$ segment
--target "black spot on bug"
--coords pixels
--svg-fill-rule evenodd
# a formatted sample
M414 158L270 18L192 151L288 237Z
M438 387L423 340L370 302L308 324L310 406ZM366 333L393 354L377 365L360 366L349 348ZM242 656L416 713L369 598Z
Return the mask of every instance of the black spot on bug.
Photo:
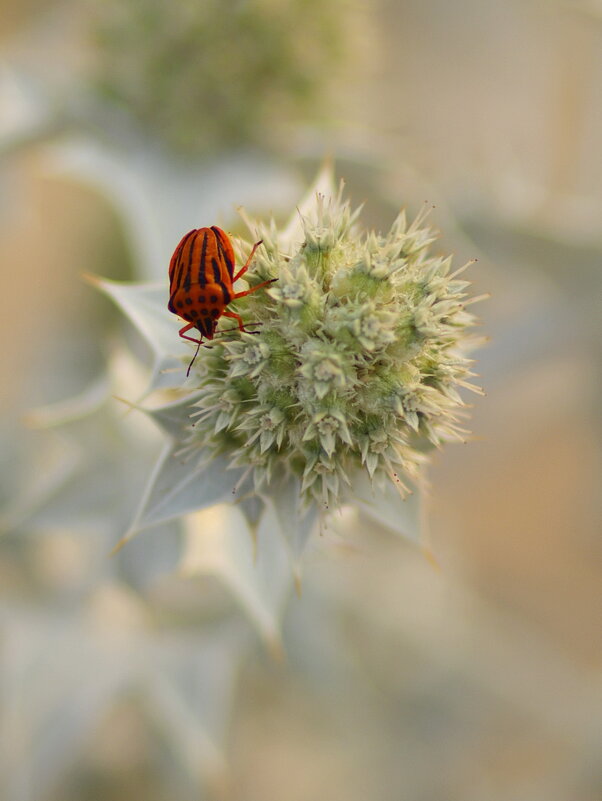
M189 313L192 317L197 317L198 315L198 313L196 309L191 309Z
M200 303L205 303L206 299L205 295L204 294L200 294L198 299Z
M179 308L183 308L184 304L182 301L180 301L177 303L177 307Z
M217 303L218 299L217 295L214 294L210 296L210 301L213 303Z
M217 318L219 315L219 310L214 308L213 310L212 308L211 314L213 318Z
M207 317L209 313L207 309L208 308L202 308L200 311L201 315L203 315L203 317Z
M192 299L191 297L187 297L185 302L186 302L187 305L191 305L192 303Z

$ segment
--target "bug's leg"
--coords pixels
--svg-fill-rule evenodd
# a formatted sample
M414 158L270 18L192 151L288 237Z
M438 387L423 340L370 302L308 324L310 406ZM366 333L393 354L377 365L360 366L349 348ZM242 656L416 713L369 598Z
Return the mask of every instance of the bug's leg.
M245 332L243 321L240 315L233 312L224 311L222 316L228 317L234 319L238 322L238 328L241 332ZM227 329L230 330L236 330L234 329Z
M247 330L244 326L241 316L233 312L224 312L223 315L233 319L237 320L238 324L238 330L244 333L253 334L257 334L260 332L251 331ZM248 325L260 325L260 323L251 323ZM227 331L235 330L237 329L227 329ZM221 331L220 333L225 333L225 331Z
M232 299L240 298L248 295L274 282L279 279L270 279L257 285L249 289L233 295Z
M256 249L263 243L263 239L253 245L253 247L245 264L233 278L232 281L233 283L245 274L249 267L255 253Z
M189 365L186 373L186 377L188 377L190 373L191 368L198 355L202 340L198 340L197 348L193 357Z
M186 335L185 332L195 327L195 324L190 323L180 329L179 332L180 337L187 340L197 344L197 348L193 357L188 367L186 374L187 378L189 376L191 368L198 354L200 347L202 343L202 337L199 339L195 339Z
M178 333L180 337L187 340L199 345L202 343L202 339L198 340L191 337L185 335L185 332L195 327L195 324L190 323L180 329Z
M238 326L226 329L221 329L218 331L216 331L216 336L220 334L226 333L230 331L236 330L240 330ZM246 332L248 327L255 326L262 326L264 322L251 322L244 324ZM221 316L226 316L225 314Z
M254 334L258 334L258 331L250 331L249 328L251 326L261 326L264 324L261 322L257 322L253 323L249 323L245 324L244 331L245 333ZM233 331L240 330L238 326L231 328L227 329L223 329L217 332L218 335L224 334Z

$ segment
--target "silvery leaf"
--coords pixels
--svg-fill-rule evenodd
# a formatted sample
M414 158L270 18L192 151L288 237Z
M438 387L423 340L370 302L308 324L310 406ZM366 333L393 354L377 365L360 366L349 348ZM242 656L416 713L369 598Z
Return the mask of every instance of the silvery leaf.
M5 608L2 620L3 645L0 678L0 718L6 735L0 755L0 795L4 801L27 801L45 797L69 769L82 761L84 749L112 706L132 690L174 745L175 754L186 766L194 783L223 767L222 749L239 667L250 639L239 623L208 631L195 627L166 630L151 625L145 605L122 584L104 585L78 610L26 611L19 607Z
M42 431L35 432L34 458L20 492L12 492L14 499L3 512L1 522L4 529L18 530L22 534L52 534L58 531L96 536L105 535L114 540L116 534L123 532L131 518L131 510L140 496L149 460L156 455L160 434L148 419L140 417L143 425L135 425L139 421L125 420L123 408L110 398L105 382L97 382L77 397L35 410L28 415L29 422Z
M89 416L69 423L64 429L67 448L74 451L77 460L71 470L62 477L54 472L53 482L61 480L35 504L30 504L19 522L20 529L26 526L29 531L41 533L60 529L92 533L104 532L114 538L115 534L123 531L131 515L131 509L143 489L146 466L156 453L157 439L160 435L151 429L147 442L139 440L131 425L124 425L124 421L114 413L116 404L106 404L103 408ZM49 437L51 432L44 432L39 437Z
M297 477L290 476L282 481L270 487L270 495L265 500L273 507L282 535L290 550L292 561L297 566L317 519L317 509L314 503L309 509L301 509L300 504L301 493L300 491L301 483Z
M268 509L260 521L256 542L241 512L235 505L221 504L189 516L185 521L186 545L181 567L183 574L190 577L209 574L220 578L228 587L271 648L278 651L280 647L280 620L292 583L289 556L280 535L275 514Z
M12 610L11 619L18 621L18 631L5 620L3 627L3 669L0 674L3 700L2 720L7 732L19 732L19 736L6 738L0 781L3 799L19 801L45 797L47 788L56 784L64 772L73 766L81 752L81 748L106 713L109 704L131 676L126 664L116 662L114 653L103 648L101 643L79 619L42 613L35 615Z
M375 483L373 487L366 470L357 470L351 477L351 486L348 491L347 502L357 505L364 513L385 527L415 543L420 543L422 533L423 501L421 488L417 486L412 487L413 492L404 499L392 481L388 482L382 490Z
M241 469L228 469L228 460L220 456L214 456L209 459L207 454L195 452L194 456L188 459L184 456L178 455L180 444L169 443L165 447L148 481L138 510L129 531L120 544L142 530L224 501L232 499L234 492L243 473ZM248 489L245 483L242 488L243 493Z
M186 428L190 427L192 421L190 417L191 413L198 410L192 408L195 402L202 398L202 393L191 393L171 403L151 409L137 407L155 422L163 432L176 440L181 439Z
M37 428L55 428L86 417L101 409L108 399L110 392L110 384L109 379L103 376L90 384L79 394L68 399L37 408L27 415L27 422Z
M252 532L256 532L258 524L265 509L265 501L256 494L250 494L233 502L242 512Z
M154 357L153 371L149 389L180 387L185 380L185 369L183 364L174 354L182 350L178 330L181 326L177 317L167 309L168 297L167 283L143 284L136 284L94 279L95 284L116 303L141 334L151 349Z
M45 139L54 134L62 127L55 110L51 106L50 98L47 86L43 86L23 69L5 62L2 66L0 85L0 154L5 155L18 149Z
M274 209L291 205L299 191L298 181L289 170L255 153L229 153L223 158L204 162L171 158L164 152L141 140L133 138L121 147L108 148L95 141L82 138L73 138L49 149L49 162L54 169L85 181L102 190L116 207L125 223L139 276L153 280L166 275L171 255L182 236L191 229L214 224L229 218L236 206L243 204Z
M0 534L17 528L34 515L47 504L49 500L56 496L76 474L83 458L81 450L65 438L57 436L47 436L35 456L34 461L30 468L31 482L20 491L0 513Z
M224 753L226 735L237 678L243 657L249 645L249 638L238 624L232 629L225 625L215 632L204 632L195 634L171 632L157 640L150 662L153 666L145 680L149 695L150 712L157 715L159 727L168 735L176 756L194 782L198 782L200 776L213 785L223 780L226 766Z

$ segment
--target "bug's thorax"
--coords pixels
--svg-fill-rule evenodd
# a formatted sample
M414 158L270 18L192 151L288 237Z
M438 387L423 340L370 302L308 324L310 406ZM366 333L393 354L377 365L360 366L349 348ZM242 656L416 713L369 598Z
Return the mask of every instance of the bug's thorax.
M223 288L231 297L235 258L232 245L226 234L215 226L214 227L197 229L190 232L182 239L173 255L169 268L170 284L170 296L177 290L184 289L188 291L196 283L202 290L209 284L215 284Z
M170 267L170 297L169 308L174 312L193 325L207 338L213 338L217 320L222 314L233 296L232 279L234 271L234 253L230 241L221 229L215 227L192 230L181 241L173 255Z

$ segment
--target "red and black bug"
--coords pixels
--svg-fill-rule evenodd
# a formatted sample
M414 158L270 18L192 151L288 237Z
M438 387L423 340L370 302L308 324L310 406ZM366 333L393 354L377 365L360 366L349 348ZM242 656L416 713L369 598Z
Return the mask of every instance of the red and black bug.
M265 281L245 291L235 293L233 287L234 282L247 272L256 250L263 241L255 243L244 266L235 274L235 256L231 241L224 231L216 226L194 229L183 237L173 254L169 267L170 289L169 310L188 322L178 331L181 337L197 344L197 350L188 368L188 374L204 339L213 340L220 316L236 319L240 331L246 332L241 316L225 309L231 301L246 296L277 279ZM186 332L195 327L200 333L200 339L186 336Z

